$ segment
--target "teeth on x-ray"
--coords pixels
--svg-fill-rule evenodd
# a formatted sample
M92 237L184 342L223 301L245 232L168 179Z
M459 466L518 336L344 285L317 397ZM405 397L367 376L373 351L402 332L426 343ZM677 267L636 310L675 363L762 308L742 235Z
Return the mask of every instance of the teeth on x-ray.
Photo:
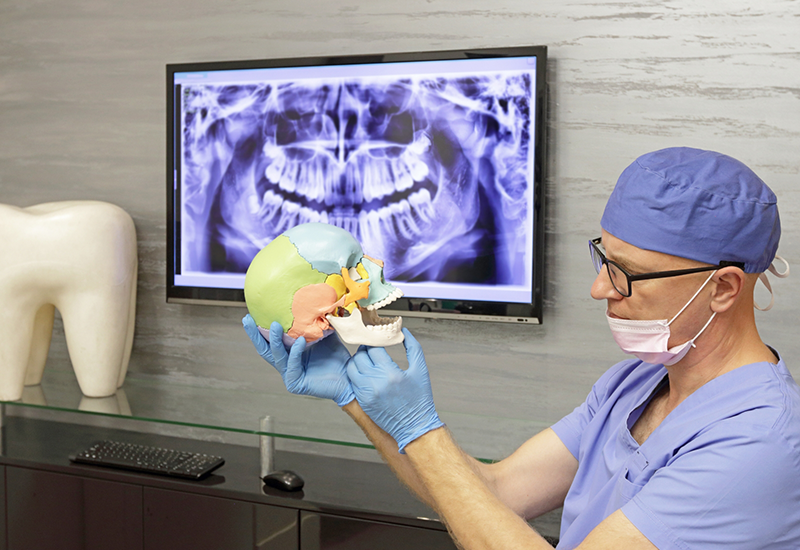
M362 244L366 253L386 261L386 277L394 281L460 279L479 272L484 279L465 282L520 285L525 279L523 225L528 215L531 79L528 73L500 73L469 77L341 78L313 81L231 85L188 85L183 88L183 191L187 206L183 220L185 234L193 236L183 252L186 269L245 273L250 257L279 234L298 223L325 222L349 230ZM474 269L477 256L482 269Z

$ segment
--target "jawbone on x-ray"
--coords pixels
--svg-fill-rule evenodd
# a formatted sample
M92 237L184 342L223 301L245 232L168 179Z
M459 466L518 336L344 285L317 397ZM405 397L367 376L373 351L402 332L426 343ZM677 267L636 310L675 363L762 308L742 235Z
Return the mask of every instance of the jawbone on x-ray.
M520 72L472 76L337 78L229 85L193 84L183 87L183 230L185 246L182 252L183 268L188 271L244 273L255 254L289 227L308 222L324 222L350 231L370 255L385 260L387 278L394 281L438 281L483 284L524 284L527 265L525 224L529 224L531 121L531 74Z
M295 226L273 240L255 256L247 271L244 288L247 306L261 333L268 339L271 324L277 320L284 329L283 342L290 345L301 336L310 344L335 332L347 343L374 346L386 346L401 343L404 338L401 317L383 318L378 315L379 309L393 302L403 295L401 291L385 281L382 262L363 254L361 246L348 231L328 224L310 223Z

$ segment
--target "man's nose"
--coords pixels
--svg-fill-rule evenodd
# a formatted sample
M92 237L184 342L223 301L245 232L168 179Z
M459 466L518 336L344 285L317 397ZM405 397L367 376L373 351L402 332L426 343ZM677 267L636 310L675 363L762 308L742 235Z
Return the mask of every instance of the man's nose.
M608 271L604 266L597 275L591 287L591 297L597 300L609 299L617 300L623 297L614 287L609 276Z

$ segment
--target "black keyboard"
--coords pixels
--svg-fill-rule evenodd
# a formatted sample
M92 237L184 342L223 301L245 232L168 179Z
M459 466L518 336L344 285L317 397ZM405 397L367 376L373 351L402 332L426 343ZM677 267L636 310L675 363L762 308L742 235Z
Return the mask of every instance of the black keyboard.
M126 443L115 441L106 440L93 443L89 448L69 457L72 462L96 465L197 480L204 477L224 463L224 459L221 457L149 446Z

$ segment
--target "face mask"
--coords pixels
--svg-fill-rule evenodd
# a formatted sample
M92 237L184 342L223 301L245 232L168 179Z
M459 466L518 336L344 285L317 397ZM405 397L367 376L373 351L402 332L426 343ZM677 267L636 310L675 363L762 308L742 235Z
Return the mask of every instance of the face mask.
M670 320L631 320L611 318L606 311L606 316L614 338L617 343L625 353L634 355L644 362L655 364L673 365L682 359L691 347L695 347L694 342L703 332L715 317L716 311L695 337L685 343L671 348L667 348L670 335L670 325L693 301L711 279L716 271L714 271L678 313Z

